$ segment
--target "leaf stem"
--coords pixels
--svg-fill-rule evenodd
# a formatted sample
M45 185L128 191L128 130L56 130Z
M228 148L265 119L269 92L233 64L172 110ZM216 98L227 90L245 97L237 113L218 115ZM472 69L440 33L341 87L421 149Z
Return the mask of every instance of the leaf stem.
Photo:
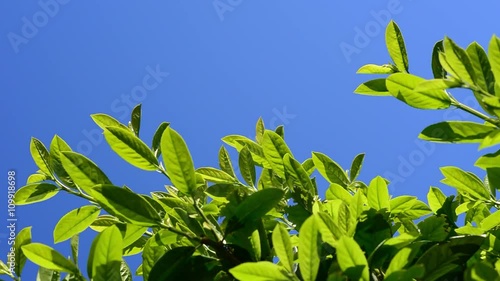
M473 115L483 120L496 126L497 127L499 127L500 123L499 119L492 118L488 116L483 113L476 110L462 103L455 99L452 95L448 93L448 94L452 101L452 105Z
M198 204L198 200L194 200L194 207L197 212L207 224L210 228L211 231L214 236L218 241L222 241L223 240L223 236L218 232L216 228L199 207Z

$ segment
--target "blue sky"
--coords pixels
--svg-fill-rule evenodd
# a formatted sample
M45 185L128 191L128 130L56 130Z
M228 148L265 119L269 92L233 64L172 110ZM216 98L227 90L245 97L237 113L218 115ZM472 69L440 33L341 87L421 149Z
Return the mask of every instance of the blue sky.
M425 143L417 139L418 133L428 125L445 120L465 120L471 118L455 110L425 111L413 109L391 98L366 97L352 94L357 85L371 77L354 74L360 66L367 63L387 64L390 60L385 48L384 29L388 19L394 19L402 29L409 54L410 72L431 79L430 58L433 44L447 35L464 47L475 40L484 46L500 27L497 21L499 4L494 1L473 2L392 0L378 1L269 1L223 0L198 2L184 1L125 1L120 3L101 1L41 0L37 1L4 1L0 3L0 61L3 133L1 169L6 179L8 170L15 169L19 188L24 185L26 178L37 170L29 153L29 138L34 136L48 145L54 134L60 135L73 149L85 154L95 161L116 185L126 184L141 193L162 189L167 182L160 174L140 171L129 165L112 152L88 115L101 112L112 115L125 123L134 104L143 103L142 138L149 144L159 122L167 121L185 137L197 167L217 165L217 152L222 143L220 139L229 134L254 135L255 122L261 115L269 128L284 123L287 142L299 161L308 158L311 151L324 152L347 169L353 157L362 152L368 154L360 178L367 182L377 175L392 175L394 182L390 189L393 195L410 194L424 199L430 186L441 186L439 167L451 165L478 172L473 163L481 154L475 145L449 145ZM87 204L84 200L61 193L50 201L16 208L18 230L32 224L34 241L52 245L52 231L59 218L72 209ZM82 235L81 258L84 263L94 232L88 230ZM7 226L7 188L0 197L0 216ZM0 227L0 257L7 255L6 227ZM36 267L28 262L23 280L34 280ZM53 246L66 255L70 254L68 242ZM138 265L138 258L130 261L133 271ZM470 93L461 93L459 97L466 100Z

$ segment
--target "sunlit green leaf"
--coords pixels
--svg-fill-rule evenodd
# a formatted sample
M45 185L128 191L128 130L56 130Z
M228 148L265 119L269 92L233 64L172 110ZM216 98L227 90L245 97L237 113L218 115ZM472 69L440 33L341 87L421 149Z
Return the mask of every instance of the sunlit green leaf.
M484 184L477 179L477 178L472 176L468 173L456 167L443 167L440 169L445 177L441 182L457 189L461 194L469 196L475 199L489 200L490 196L489 191L485 188Z
M384 78L380 78L376 79L370 80L359 85L354 91L354 93L358 94L374 96L389 96L391 95L388 90L386 86L386 79Z
M250 186L255 186L256 180L256 172L254 162L250 151L246 146L240 150L239 155L238 162L241 174L246 183Z
M389 76L386 81L387 88L392 95L400 100L413 107L423 109L441 109L448 108L451 104L451 100L444 90L429 90L418 92L415 89L419 84L425 81L425 79L411 74L401 73L396 73Z
M396 271L400 270L404 268L411 262L410 257L410 256L412 252L412 248L408 247L405 247L398 251L398 252L392 259L385 273L388 277L392 273Z
M31 155L35 163L41 171L47 175L51 175L53 173L52 172L50 168L49 157L49 153L41 141L35 138L31 138L30 147L30 149Z
M419 92L424 92L438 90L444 90L452 88L461 87L462 83L456 80L438 79L430 79L432 80L427 80L420 83L415 87L414 91Z
M219 165L220 169L235 178L236 178L235 172L231 162L230 157L225 147L223 146L221 146L221 147L218 154Z
M71 149L67 143L63 139L56 135L55 135L51 142L50 147L50 153L49 162L50 166L59 179L66 183L68 185L72 185L72 180L66 171L63 167L61 160L61 151L71 151Z
M238 182L235 178L223 171L215 168L209 167L202 167L195 170L195 172L199 174L203 177L204 180L216 183L234 183Z
M499 150L494 153L490 153L485 155L481 157L476 161L475 166L479 167L483 169L492 168L496 168L500 167L500 150Z
M476 76L476 85L488 92L492 94L494 93L494 88L495 78L493 74L487 54L484 50L477 42L473 42L467 47L466 51L469 57Z
M291 241L290 240L290 235L287 229L281 224L277 224L273 231L272 236L272 240L274 249L276 254L280 261L282 266L289 272L293 272L293 266L294 260Z
M360 247L353 238L344 236L345 237L340 238L336 247L337 255L337 260L340 267L346 276L353 280L359 280L368 281L370 280L369 273L369 268L368 263L364 254Z
M496 81L500 81L500 38L495 35L493 35L489 43L488 50L488 55L489 61L491 65L491 69ZM495 92L496 96L500 96L500 92L495 90Z
M499 131L498 129L491 132L481 141L479 149L482 149L490 147L496 145L500 143L500 129Z
M100 168L93 162L89 159L83 155L78 153L69 151L61 152L61 161L64 168L69 175L77 186L79 186L83 190L88 193L90 189L94 186L98 184L112 184L108 178Z
M304 281L312 281L316 280L316 278L320 264L320 255L319 234L318 227L316 222L315 217L311 216L303 223L300 229L299 234L299 262L300 270L302 277Z
M92 114L91 117L96 124L102 129L105 130L106 127L120 127L124 129L128 130L127 126L121 123L113 117L110 116L106 114L99 113L97 114Z
M51 184L45 183L36 183L32 184L29 184L25 186L20 188L15 194L14 200L16 205L25 205L39 202L44 201L51 198L57 194L60 189L56 186Z
M361 170L365 154L363 153L356 155L351 165L351 168L349 172L349 178L351 182L355 180L358 176Z
M255 139L260 145L262 142L263 137L265 130L265 126L262 117L259 117L259 118L256 124L256 135Z
M324 154L317 152L312 152L312 158L315 166L322 176L326 179L331 183L336 183L344 187L345 187L349 184L349 180L346 172L342 169L340 165Z
M461 80L471 85L475 85L476 76L472 65L469 57L466 51L458 46L454 41L447 37L445 37L443 43L445 51L446 59L449 65L453 70L454 74Z
M395 72L395 70L393 66L389 64L381 65L370 64L366 64L358 69L356 73L359 74L390 74Z
M426 128L420 133L419 138L425 140L436 142L444 142L467 143L479 143L496 128L490 126L468 121L446 121L431 125Z
M74 263L67 259L57 251L46 245L38 243L33 243L22 246L22 251L27 258L32 262L42 267L53 270L63 272L73 273L77 273L78 269Z
M370 182L368 189L367 197L369 206L377 210L384 209L390 210L391 208L389 200L389 193L386 181L382 177L378 176Z
M387 26L385 34L385 38L388 51L390 56L394 62L399 71L408 73L409 67L407 54L405 45L403 37L401 32L398 26L395 22L391 20Z
M435 214L439 209L441 209L446 200L446 197L440 189L435 187L430 187L430 189L427 195L428 202L430 207Z
M104 131L104 136L113 151L114 151L122 158L130 164L138 168L149 171L157 171L158 161L154 154L144 142L133 134L130 130L124 129L120 127L106 127Z
M31 225L30 227L23 228L16 236L14 240L14 252L15 256L14 258L15 260L14 271L17 276L22 276L22 271L24 267L26 261L26 257L22 251L22 247L25 245L32 243L31 227L32 229ZM9 240L9 246L11 240ZM11 266L12 268L12 264L10 264Z
M292 274L287 272L283 267L277 265L267 261L263 261L259 262L249 263L251 262L241 264L229 270L232 275L239 280L244 281L268 281L272 280L279 281L290 281L294 280Z
M230 135L223 138L222 137L222 141L231 146L237 149L238 153L245 145L249 149L252 154L252 157L256 164L262 167L270 169L271 167L270 163L269 163L264 154L263 149L259 144L246 137L238 135Z
M90 252L87 265L87 273L94 281L122 281L120 270L122 258L122 236L117 227L112 226L107 229L97 235L97 236L93 241Z
M165 129L171 124L167 122L162 122L156 130L154 135L153 137L151 149L153 152L155 157L158 158L161 153L161 138Z
M264 154L266 158L270 164L274 172L281 178L285 178L285 170L283 162L283 157L287 154L292 154L290 150L283 139L279 135L272 131L266 130L264 133L262 141L262 147Z
M83 231L89 227L92 222L98 217L100 212L100 208L94 205L88 205L72 210L62 217L56 225L53 233L54 243L59 243L66 240L79 233Z

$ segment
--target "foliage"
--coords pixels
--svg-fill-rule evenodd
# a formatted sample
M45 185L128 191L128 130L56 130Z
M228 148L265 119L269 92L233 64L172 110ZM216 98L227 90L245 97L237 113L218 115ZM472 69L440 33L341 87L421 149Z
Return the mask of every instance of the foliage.
M500 187L500 151L482 156L475 164L487 171L484 179L455 167L442 167L443 183L456 189L457 195L447 196L437 187L429 188L426 203L413 196L390 197L387 180L377 177L366 183L358 180L364 157L358 154L347 171L324 153L313 152L310 158L300 161L294 157L284 138L282 126L275 131L266 129L261 118L257 122L255 140L239 135L225 136L223 142L238 152L238 175L224 145L219 152L219 167L196 167L183 138L166 122L159 126L149 147L139 137L141 110L139 105L134 110L128 127L105 113L91 116L102 130L109 145L125 161L141 170L161 172L170 182L164 190L145 194L135 192L126 186L115 186L101 169L87 157L75 152L60 137L55 136L48 149L38 139L32 138L30 150L39 169L15 195L17 206L41 202L64 192L83 198L82 205L63 216L54 228L54 243L70 243L71 259L48 246L33 241L30 228L23 229L15 239L15 265L0 263L0 272L20 281L26 259L40 266L37 280L85 280L85 275L92 280L124 281L132 279L133 272L147 280L424 280L500 280L500 231L500 212L495 212L500 206L495 190ZM486 122L445 121L425 128L419 136L424 140L457 143L479 143L481 149L500 143L500 83L494 79L500 79L500 38L493 36L487 53L475 42L464 50L447 37L435 45L431 63L434 79L426 79L409 73L409 65L403 38L397 24L390 22L386 31L387 48L394 63L383 65L364 65L358 73L388 75L363 83L354 91L360 94L395 97L413 107L424 109L441 109L452 107L467 111ZM89 227L98 233L91 246L86 268L80 268L78 260L78 236ZM464 88L472 91L485 113L462 104L447 91L453 88ZM126 257L141 254L143 262L134 272L127 266ZM325 194L319 195L316 175L323 177L329 185ZM460 214L464 214L464 223L457 221Z

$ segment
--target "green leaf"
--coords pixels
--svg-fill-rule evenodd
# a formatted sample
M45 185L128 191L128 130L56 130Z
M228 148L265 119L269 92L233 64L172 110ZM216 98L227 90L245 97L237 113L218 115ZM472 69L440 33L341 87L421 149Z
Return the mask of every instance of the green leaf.
M345 187L349 184L349 180L347 175L343 169L334 161L330 158L324 154L317 152L312 152L312 158L315 166L321 175L331 183L336 183L344 187Z
M294 257L292 249L292 243L291 245L290 235L287 229L281 224L277 224L272 234L272 239L274 250L276 253L276 255L279 259L282 266L289 272L293 272Z
M313 197L315 196L316 192L312 182L307 173L299 162L292 158L291 154L286 154L283 160L284 161L285 169L287 175L292 184L292 197L298 202L302 204L307 208L310 209L312 206Z
M398 251L397 253L392 259L385 273L387 277L388 276L392 273L402 269L406 267L411 261L410 257L412 252L412 248L408 247L405 247Z
M352 199L352 195L343 187L337 184L333 183L334 184L330 184L330 185L326 192L325 196L327 200L332 200L339 199L348 204L350 204L350 203Z
M229 272L237 279L241 281L290 281L297 280L293 278L293 274L289 273L282 267L267 261L263 261L259 262L252 262L244 263L230 269Z
M39 183L48 179L46 175L35 173L35 174L31 174L28 178L26 182L26 184L37 183Z
M299 234L299 255L298 253L299 265L301 274L304 281L312 281L316 280L316 278L320 264L320 243L318 227L314 216L311 216L303 223L300 229Z
M369 273L369 268L368 263L365 256L363 252L359 246L353 238L345 236L339 239L336 249L337 253L337 260L340 267L346 276L353 280L361 280L368 281L370 280Z
M425 140L436 142L468 143L479 143L490 133L496 128L478 123L466 121L446 121L431 125L426 128L420 133L419 138Z
M399 71L403 72L408 73L409 69L408 59L405 45L403 37L401 32L398 26L395 22L391 20L386 28L385 38L388 51L390 56L394 62Z
M420 201L416 199L418 198L414 196L401 195L390 200L390 209L392 214L404 214L404 215L412 218L417 214L417 218L421 216L429 213L429 209L426 204Z
M77 266L58 252L50 247L40 243L32 243L27 245L22 246L22 251L27 258L32 262L40 266L48 269L57 271L62 272L75 273L79 272Z
M285 134L284 127L283 125L278 125L280 126L277 126L274 132L277 134L283 139L285 138Z
M490 281L494 280L496 281L500 279L500 276L498 272L486 261L479 261L481 262L477 262L471 267L470 274L470 279L465 279L467 280L484 281Z
M185 194L193 194L197 186L196 178L194 166L191 155L185 142L181 136L174 130L169 127L164 132L162 137L161 146L164 164L171 181L178 190Z
M473 68L476 75L476 85L483 89L483 90L492 94L494 93L494 86L495 80L487 54L484 50L477 42L473 42L467 47L466 51L470 59Z
M349 178L351 182L355 180L358 176L361 170L365 154L363 153L356 155L351 165L351 168L349 174L350 177Z
M490 147L496 145L500 143L500 129L499 131L498 129L491 132L482 140L480 144L479 149L482 149Z
M214 259L202 256L193 256L195 249L194 247L177 247L165 253L156 263L151 270L148 280L153 281L184 280L195 280L203 281L214 280L215 275L220 271L219 263Z
M108 127L119 127L126 130L130 130L126 126L114 118L106 114L99 113L97 114L92 114L91 117L96 124L102 129L105 130L107 126Z
M221 146L221 147L218 154L219 164L220 169L230 175L235 178L237 178L237 176L236 176L231 162L230 157L225 147L223 146ZM253 165L253 160L252 163Z
M153 267L157 262L167 251L165 247L161 246L152 246L152 241L150 238L144 247L144 249L142 253L142 259L143 259L141 268L142 270L142 275L144 280L151 280L149 277L151 271ZM173 252L176 253L176 251Z
M135 135L135 136L139 137L140 128L141 118L141 104L139 104L133 108L131 115L131 120L130 124L131 128Z
M435 187L430 187L430 189L427 195L428 202L431 209L435 214L440 209L441 209L444 204L446 200L446 197L441 190Z
M337 241L341 237L348 233L344 233L337 223L333 219L331 215L324 212L318 212L314 214L316 222L316 226L324 242L329 244L333 247L336 247Z
M161 138L165 130L170 124L171 123L166 122L162 122L157 129L153 137L151 149L153 152L155 157L158 158L161 153Z
M415 89L419 84L425 81L425 79L411 74L401 73L396 73L389 76L386 81L387 88L392 95L400 100L413 107L423 109L443 109L448 108L451 104L451 100L444 90L432 90L417 92Z
M73 183L71 178L63 167L61 160L61 151L71 151L71 149L67 143L63 139L56 135L55 135L51 142L50 147L50 153L49 162L50 166L54 172L58 177L60 179L68 185L72 186Z
M356 73L359 74L391 74L395 72L396 72L393 66L389 64L382 65L368 64L359 68Z
M157 171L158 161L154 154L144 142L128 130L120 127L106 127L104 131L104 136L113 151L119 155L123 159L130 164L138 168L149 171Z
M445 218L442 216L436 217L438 216L431 216L418 223L418 227L420 231L422 239L427 240L438 242L444 241L448 236L450 230Z
M447 37L446 36L443 42L445 52L446 60L449 65L453 70L452 72L461 80L471 85L474 85L476 78L473 66L468 55L466 51L459 47L454 41Z
M432 80L427 80L420 83L415 87L414 91L419 92L425 92L437 90L444 90L452 88L460 87L462 84L461 82L456 80L438 79L430 79Z
M237 218L240 223L244 224L247 222L255 221L259 219L270 211L283 199L284 193L281 189L273 188L267 188L256 192L244 199L238 206L234 212L234 216Z
M51 184L45 183L36 183L32 184L29 184L25 186L20 188L15 194L14 200L16 205L24 205L31 204L47 200L51 198L56 195L60 191L59 187Z
M76 185L80 187L84 191L88 193L95 185L100 184L112 184L108 178L100 168L96 164L86 157L78 153L69 151L61 152L61 161L64 168Z
M70 242L72 257L73 262L76 264L78 264L78 256L79 240L79 236L77 235L73 235L75 236L71 237Z
M133 281L133 276L131 271L127 263L123 260L121 262L120 269L121 281Z
M261 145L263 138L263 137L265 130L265 126L262 117L259 117L259 118L256 124L256 135L255 139L259 145L260 143Z
M204 180L216 183L235 183L239 182L235 178L223 171L215 168L209 167L202 167L197 169L194 171L202 176Z
M22 247L31 243L32 242L31 227L32 226L24 228L16 235L14 242L14 248L15 260L14 271L17 276L21 277L22 275L22 271L24 267L26 261L26 257L23 253L22 251ZM11 242L11 240L9 240L9 246ZM12 267L12 264L9 265Z
M455 188L463 195L472 197L473 199L486 200L490 200L490 194L481 181L478 180L477 177L474 177L470 174L456 167L449 166L440 168L441 171L446 178L440 181L447 185L451 186Z
M251 153L249 149L246 146L240 150L238 162L241 174L246 183L250 186L255 186L256 180L256 174L254 162Z
M238 153L243 147L247 146L251 153L252 153L252 157L256 164L262 167L269 169L272 168L265 156L262 148L260 145L246 137L238 135L230 135L223 138L222 139L225 143L237 149Z
M446 72L443 68L440 62L439 57L439 53L443 53L444 51L443 41L441 40L435 44L433 48L431 65L433 73L433 75L435 79L446 78Z
M100 212L100 208L94 205L88 205L73 210L68 213L62 217L56 225L53 233L54 243L59 243L66 240L71 238L73 236L78 234L88 228L92 223L98 217Z
M283 161L283 157L287 154L293 155L283 139L279 135L272 131L266 130L263 135L262 144L263 153L270 164L274 172L280 177L284 179L285 177L285 173Z
M377 210L385 209L390 212L391 208L389 198L389 193L386 181L382 177L378 176L372 180L368 188L367 197L369 206Z
M500 167L500 150L499 150L494 153L490 153L485 155L481 157L475 162L475 166L479 167L483 169L492 168L496 168Z
M500 225L500 213L498 210L482 220L480 224L481 229L485 231L488 231L499 225Z
M354 91L354 93L358 94L374 96L389 96L391 95L388 90L386 86L386 79L384 78L379 78L377 79L370 80L368 81L363 83L357 87Z
M489 43L488 50L488 55L489 61L491 65L491 69L496 81L500 81L500 38L495 35L493 35ZM500 92L496 91L495 92L496 96L500 96Z
M42 172L50 176L52 173L49 163L49 153L45 147L42 142L35 138L31 138L30 147L30 151L33 159L35 163Z
M119 187L111 185L98 185L92 190L91 194L101 206L104 209L110 214L126 222L140 226L156 226L161 224L162 219L151 204L141 196L135 193Z
M122 236L117 227L112 226L97 235L92 244L88 260L87 269L88 276L90 276L93 281L122 281L120 270L122 258Z

